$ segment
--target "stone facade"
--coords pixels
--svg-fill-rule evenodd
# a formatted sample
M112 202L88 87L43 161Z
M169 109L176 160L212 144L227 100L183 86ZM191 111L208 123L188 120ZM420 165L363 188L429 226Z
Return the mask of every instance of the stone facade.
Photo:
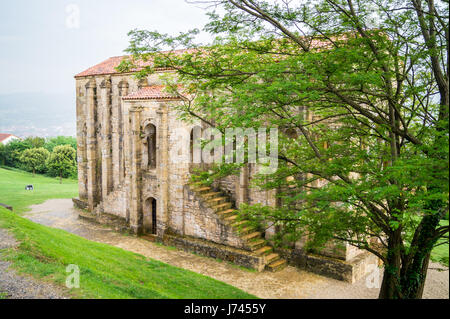
M173 131L183 129L188 132L201 123L188 123L180 120L174 106L181 101L165 92L161 84L160 75L172 71L163 69L143 80L137 80L130 74L118 74L114 68L120 63L121 57L113 57L75 76L76 82L79 197L73 202L98 216L113 216L96 219L102 221L114 219L136 235L147 234L179 245L190 241L189 247L206 247L198 243L207 242L213 244L206 255L231 256L244 266L247 261L251 267L261 270L261 260L252 255L243 258L237 250L245 252L245 244L237 233L228 225L189 188L190 175L195 164L173 162L170 156L181 152L177 149L180 144L179 135ZM276 205L275 192L260 191L249 187L251 178L257 172L253 164L241 169L241 175L226 178L213 184L214 188L228 195L236 208L242 203ZM324 255L346 262L358 256L361 252L344 245L336 250L334 246L319 252ZM293 246L292 257L302 250L303 244L301 240ZM229 247L231 252L222 254L216 253L220 247ZM271 228L264 233L269 239L275 230ZM190 144L190 137L188 133L186 139L180 143ZM289 257L295 261L299 258Z

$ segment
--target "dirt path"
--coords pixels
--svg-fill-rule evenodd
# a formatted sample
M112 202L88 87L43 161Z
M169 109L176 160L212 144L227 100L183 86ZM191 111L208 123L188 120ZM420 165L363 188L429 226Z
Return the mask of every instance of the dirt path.
M93 241L101 242L126 249L163 262L208 276L227 283L262 298L377 298L378 288L367 288L365 279L361 280L353 285L306 272L290 266L279 272L274 273L266 272L257 273L248 271L231 264L169 248L134 237L117 233L106 227L78 219L78 213L73 207L70 199L57 199L48 201L42 204L31 206L31 212L25 214L26 217L35 222L49 226L63 229ZM438 264L431 264L426 283L424 298L449 298L449 273L447 268L443 271L436 270L444 268Z
M48 283L44 283L27 276L20 275L10 268L10 263L0 259L0 298L13 299L62 299L66 298L65 294L60 288ZM0 250L14 247L18 244L13 237L4 229L0 229Z

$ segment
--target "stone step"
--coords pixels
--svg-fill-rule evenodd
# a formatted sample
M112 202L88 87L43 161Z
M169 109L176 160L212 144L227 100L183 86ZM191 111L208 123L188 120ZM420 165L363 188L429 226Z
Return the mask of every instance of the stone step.
M273 272L282 270L283 269L287 266L287 264L286 260L282 259L279 259L267 265L266 266L266 267L268 270Z
M224 203L222 203L218 205L214 206L211 207L216 211L216 212L228 209L232 207L232 203L228 202Z
M248 234L256 230L256 227L254 226L245 226L247 227L239 228L238 229L239 234L243 235L244 234Z
M206 186L204 187L195 188L195 191L200 193L209 192L211 189L211 187Z
M221 192L208 192L210 193L201 194L201 196L205 199L209 199L207 198L214 197L222 194L221 193Z
M152 234L145 234L139 237L148 241L155 242L157 241L157 236Z
M237 221L235 220L239 217L238 216L237 214L234 215L228 216L223 220L227 223L231 223L235 221Z
M273 248L269 246L265 246L263 247L258 249L254 251L254 253L261 256L261 255L265 255L271 253L273 249Z
M272 253L266 256L265 257L265 262L269 264L274 262L280 259L280 258L279 254L275 253Z
M241 221L236 222L231 225L234 228L238 228L240 225L241 227L249 222L250 221L245 220L241 220ZM233 211L235 210L230 210Z
M221 215L219 216L226 217L228 215L233 213L234 215L236 212L236 210L232 209L225 209L227 210L219 211L215 214Z
M80 212L78 216L78 218L91 222L96 223L97 221L96 215L89 213L82 213Z
M247 244L252 251L255 251L262 247L266 245L266 241L263 239L256 239L258 240L249 241Z
M254 233L247 234L243 236L240 237L244 240L247 240L254 239L258 237L261 237L262 233L260 232L252 232Z
M219 204L227 201L227 197L218 197L211 199L207 200L207 203L212 204Z

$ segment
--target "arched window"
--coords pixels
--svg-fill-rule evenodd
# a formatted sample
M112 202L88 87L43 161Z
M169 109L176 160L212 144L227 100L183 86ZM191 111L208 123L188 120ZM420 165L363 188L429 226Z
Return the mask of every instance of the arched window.
M156 127L152 124L148 124L145 128L145 132L147 148L147 168L152 169L156 168Z
M201 135L201 128L200 126L197 126L193 127L190 133L190 159L191 163L197 164L201 163L201 147L200 143Z

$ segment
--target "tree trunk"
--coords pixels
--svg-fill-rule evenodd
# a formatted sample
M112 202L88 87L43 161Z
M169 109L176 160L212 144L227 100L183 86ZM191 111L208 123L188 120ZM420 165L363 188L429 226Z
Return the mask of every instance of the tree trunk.
M62 184L62 173L60 171L60 184Z
M33 177L35 177L35 169L33 167Z
M411 299L420 299L422 298L431 252L438 239L435 236L435 230L439 223L443 213L441 213L425 216L422 221L420 227L417 244L410 248L416 250L412 252L412 262L408 265L407 269L402 270L402 289L404 298Z
M406 264L401 264L400 252L401 246L401 234L397 231L388 239L388 251L383 280L379 296L380 299L421 299L423 294L428 267L432 249L436 243L435 230L439 223L443 213L430 215L425 216L419 227L418 239L414 246L410 247L410 256L406 256L408 260Z
M389 237L388 242L388 249L386 258L386 262L384 266L384 271L382 283L379 295L379 299L399 299L401 296L400 291L400 277L401 257L400 253L401 245L401 233L398 229Z

